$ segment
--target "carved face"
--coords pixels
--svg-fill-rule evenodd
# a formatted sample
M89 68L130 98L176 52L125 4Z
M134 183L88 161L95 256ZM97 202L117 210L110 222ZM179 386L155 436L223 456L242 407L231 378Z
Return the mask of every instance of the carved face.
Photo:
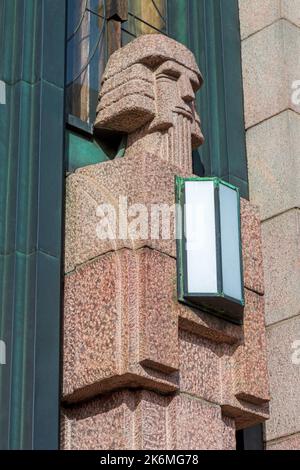
M97 110L96 129L107 129L129 133L130 134L146 126L149 133L158 132L163 132L177 125L179 121L189 128L190 138L193 148L198 147L203 141L203 137L200 127L200 120L195 108L195 93L201 86L202 78L192 53L184 46L171 39L161 35L149 35L140 37L112 55L107 65L105 72Z
M189 69L184 66L173 61L169 60L160 65L156 70L154 74L155 78L156 98L156 116L149 126L149 130L160 130L167 129L174 125L174 114L180 115L189 120L191 124L192 144L193 149L202 144L203 138L200 126L200 120L195 107L195 92L199 89L201 84L197 75L193 70Z

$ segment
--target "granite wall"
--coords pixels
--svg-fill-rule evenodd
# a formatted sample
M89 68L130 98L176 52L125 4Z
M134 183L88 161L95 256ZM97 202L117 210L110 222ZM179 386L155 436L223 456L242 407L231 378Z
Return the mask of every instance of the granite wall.
M300 439L300 295L299 207L300 199L300 147L299 143L300 127L300 95L299 91L300 81L300 0L239 0L240 11L245 117L250 194L250 201L259 207L261 219L265 281L265 304L267 335L268 361L271 399L270 406L270 418L265 427L265 440L267 449L300 449Z

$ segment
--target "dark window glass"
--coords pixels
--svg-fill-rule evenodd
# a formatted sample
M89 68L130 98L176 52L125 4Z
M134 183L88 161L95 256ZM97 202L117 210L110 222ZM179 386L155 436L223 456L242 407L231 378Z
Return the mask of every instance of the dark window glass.
M105 0L68 0L68 22L67 45L67 109L68 121L74 124L82 122L92 125L95 119L97 102L102 76L108 56L107 45L109 41L108 34L118 34L117 29L107 29ZM159 32L167 35L167 0L128 0L128 21L122 23L121 40L121 45L125 45L139 35Z
M68 0L68 22L67 45L67 114L74 116L82 121L92 124L95 119L96 106L100 85L101 78L105 65L105 0Z
M166 34L168 33L167 26L167 0L128 0L128 21L122 24L122 45L125 45L133 39L143 34L161 33Z
M264 450L263 432L263 428L262 424L258 424L258 425L247 428L236 432L236 445L237 443L236 450Z

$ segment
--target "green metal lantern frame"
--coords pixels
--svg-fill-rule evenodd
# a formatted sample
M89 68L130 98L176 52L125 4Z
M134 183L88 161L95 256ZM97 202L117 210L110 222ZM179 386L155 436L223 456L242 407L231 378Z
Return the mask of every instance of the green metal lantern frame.
M240 196L239 189L231 184L216 177L192 177L184 178L176 176L175 182L176 188L176 202L181 208L181 217L177 217L177 282L178 300L181 302L213 314L219 317L236 324L243 324L244 298L243 273L241 232L240 209ZM214 185L215 221L216 238L215 236L216 248L217 293L189 293L187 287L187 266L186 243L186 236L184 228L185 224L185 212L184 210L186 197L185 192L185 183L191 181L211 181ZM223 288L222 254L221 239L220 206L219 192L220 183L237 192L237 205L238 221L239 243L240 270L241 288L241 299L239 300L224 293Z

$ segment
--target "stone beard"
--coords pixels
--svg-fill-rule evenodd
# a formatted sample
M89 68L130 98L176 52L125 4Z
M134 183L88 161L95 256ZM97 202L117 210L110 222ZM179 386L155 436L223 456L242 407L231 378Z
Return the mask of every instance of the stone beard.
M104 76L97 113L95 129L104 129L126 132L128 136L125 156L135 155L145 151L181 168L188 173L192 173L192 149L196 148L203 143L203 137L200 126L200 120L195 108L195 93L201 87L202 77L192 54L182 45L168 38L155 34L140 37L112 55L108 63ZM162 42L164 46L161 51Z
M161 158L166 160L169 162L181 167L187 171L190 171L190 163L192 160L191 133L191 121L185 116L179 113L173 112L173 126L170 127L169 130L161 135L162 139L162 143L160 151Z
M148 126L145 126L141 129L133 133L128 135L127 145L125 155L128 156L136 154L146 148L149 153L159 156L164 160L177 166L179 166L187 171L191 171L190 164L192 158L191 135L191 121L182 114L174 112L173 115L173 123L168 130L164 131L149 132Z

